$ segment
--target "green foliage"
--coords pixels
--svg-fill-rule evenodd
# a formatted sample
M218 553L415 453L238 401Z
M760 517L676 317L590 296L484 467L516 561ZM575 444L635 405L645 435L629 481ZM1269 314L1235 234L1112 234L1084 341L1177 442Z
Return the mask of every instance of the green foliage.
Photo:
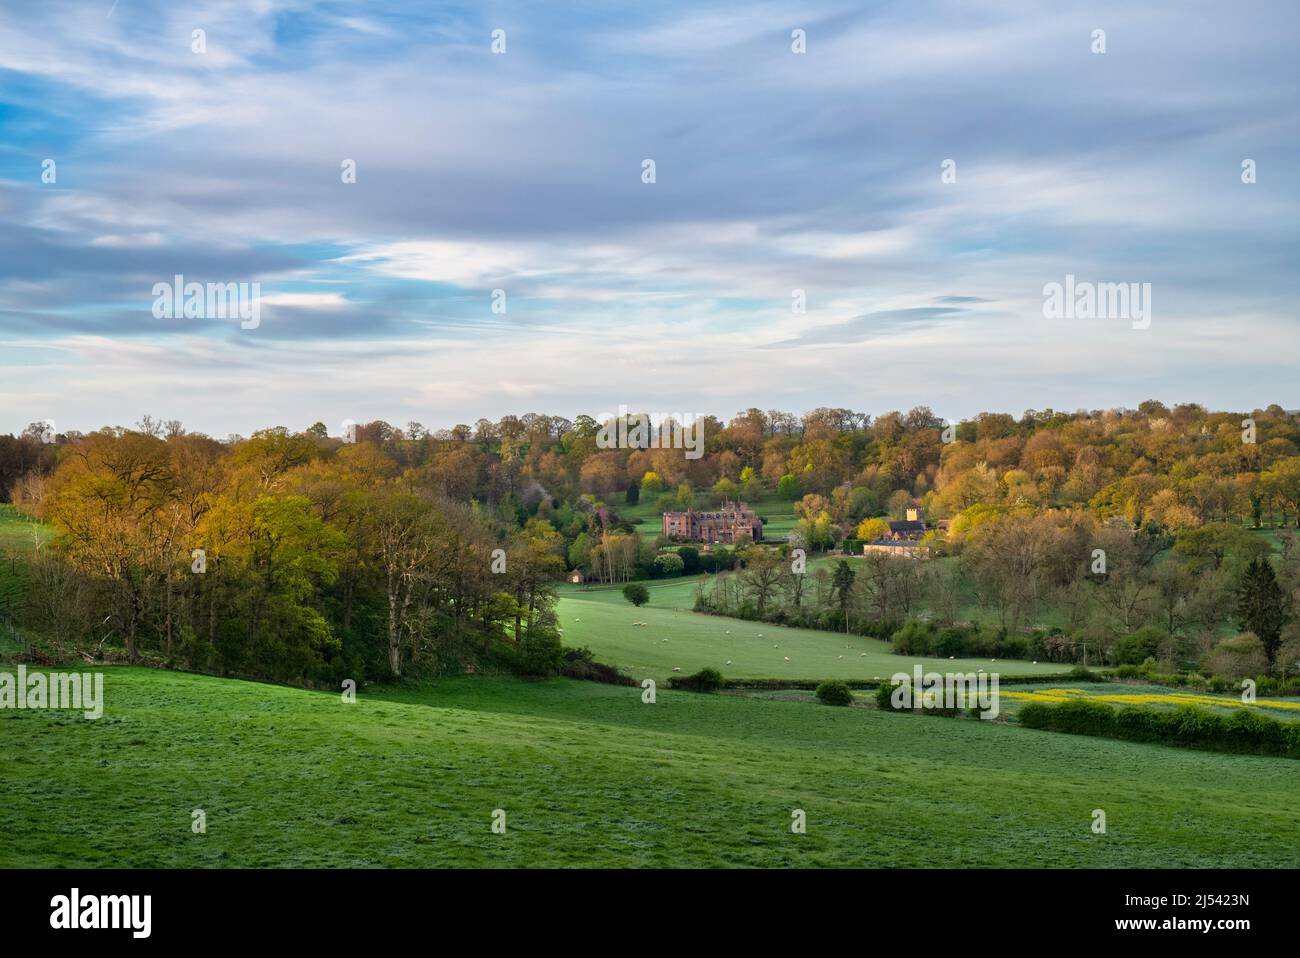
M622 673L616 667L595 661L594 653L588 648L584 647L576 649L568 648L564 650L560 673L565 677L614 685L633 686L637 684L633 678Z
M685 562L677 553L665 552L656 556L653 563L655 575L668 577L682 575L685 568Z
M1270 662L1274 661L1280 641L1281 630L1291 619L1291 597L1283 591L1269 562L1261 558L1256 558L1249 563L1238 584L1237 591L1237 621L1240 628L1257 636L1263 643Z
M622 591L624 598L635 606L639 607L647 603L650 597L648 589L642 584L633 582L625 585Z
M799 499L802 493L801 486L798 478L794 475L790 474L786 474L780 478L777 484L776 492L780 498L792 501Z
M675 676L670 681L670 687L694 692L707 693L716 692L724 686L724 678L718 670L711 668L704 668L691 675L685 676Z
M730 478L722 477L712 487L712 494L722 500L734 500L738 499L740 492L739 487Z
M875 691L875 701L878 708L884 710L894 710L893 694L897 686L891 681L880 682Z
M1218 643L1206 657L1202 664L1205 669L1218 677L1228 677L1239 678L1263 674L1267 669L1269 664L1264 643L1252 633L1247 632Z
M517 661L520 672L525 675L540 677L551 676L559 672L565 661L564 651L557 633L547 630L529 629L522 638L519 644Z
M1080 696L1058 705L1027 703L1016 712L1018 722L1026 727L1074 734L1109 737L1190 748L1230 752L1242 752L1300 758L1300 722L1284 722L1242 707L1227 717L1193 705L1184 705L1171 710L1142 706L1118 708Z
M822 704L836 706L849 706L853 700L852 693L847 684L841 681L831 680L821 683L817 688L815 694L817 698Z
M1158 627L1149 624L1118 640L1113 648L1113 655L1116 662L1122 665L1138 665L1158 654L1161 644L1167 638L1167 634Z

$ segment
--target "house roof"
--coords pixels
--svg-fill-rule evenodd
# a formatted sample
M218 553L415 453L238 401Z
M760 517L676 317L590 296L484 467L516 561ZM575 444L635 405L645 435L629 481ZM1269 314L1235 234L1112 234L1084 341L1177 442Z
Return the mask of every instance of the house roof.
M925 522L918 520L901 520L888 522L891 532L924 532L926 529Z

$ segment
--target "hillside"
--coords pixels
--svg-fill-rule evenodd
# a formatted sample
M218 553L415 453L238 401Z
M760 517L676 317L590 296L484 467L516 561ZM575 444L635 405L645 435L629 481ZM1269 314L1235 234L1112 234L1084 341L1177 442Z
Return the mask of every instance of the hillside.
M471 676L406 691L362 692L355 706L333 694L144 669L112 668L106 674L107 713L97 722L57 712L0 711L0 755L4 756L6 799L0 806L0 867L143 866L798 866L1271 867L1300 865L1300 803L1293 762L1203 753L1054 734L977 721L954 721L759 699L660 692L658 705L642 705L639 690L556 680L534 683ZM1108 834L1094 836L1089 826L1096 807L1107 812ZM807 811L807 835L790 833L791 810ZM507 834L493 834L488 824L497 807L507 813ZM192 810L206 811L207 834L191 833Z
M600 661L619 666L634 677L664 680L678 667L684 675L706 667L716 668L729 678L817 678L872 679L910 670L917 659L893 654L888 642L860 636L782 626L690 612L698 578L645 582L651 596L650 603L637 609L623 598L620 588L604 586L585 591L570 587L562 591L557 610L566 646L590 647ZM918 660L935 669L967 671L985 670L1006 675L1058 674L1069 669L1068 665L1007 660L945 659Z

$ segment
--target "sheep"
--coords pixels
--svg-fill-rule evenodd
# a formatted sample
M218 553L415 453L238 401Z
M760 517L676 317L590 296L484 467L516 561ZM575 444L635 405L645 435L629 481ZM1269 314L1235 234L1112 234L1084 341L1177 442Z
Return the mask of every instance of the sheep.
M729 666L732 664L732 660L727 660L725 664L728 666Z
M784 661L789 662L790 660L788 656L786 656L785 658L784 656Z

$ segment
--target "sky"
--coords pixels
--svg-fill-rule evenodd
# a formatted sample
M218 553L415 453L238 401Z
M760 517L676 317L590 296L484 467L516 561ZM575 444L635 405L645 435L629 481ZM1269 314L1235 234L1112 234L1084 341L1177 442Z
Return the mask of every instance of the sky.
M633 410L726 418L750 406L799 412L829 404L875 414L924 404L951 421L988 410L1131 408L1148 397L1232 410L1299 406L1300 74L1294 63L1300 8L1293 0L1160 4L955 0L888 2L443 3L115 0L0 0L0 433L48 419L59 431L136 423L145 413L215 435L379 419L437 428L528 411L570 416ZM1044 288L1067 278L1149 288L1149 324L1111 315L1048 316ZM219 315L155 316L156 284L259 283L258 325Z

